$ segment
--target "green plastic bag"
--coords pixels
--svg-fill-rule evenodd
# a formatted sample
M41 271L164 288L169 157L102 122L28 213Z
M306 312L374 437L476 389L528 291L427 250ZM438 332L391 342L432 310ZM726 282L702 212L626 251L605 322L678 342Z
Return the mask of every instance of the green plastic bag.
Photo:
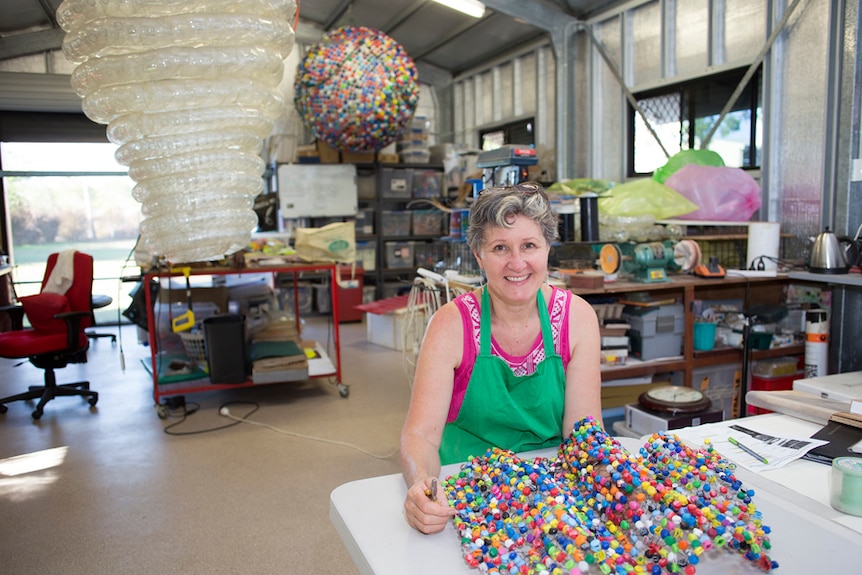
M699 207L675 190L650 178L643 178L630 181L612 188L607 195L598 199L599 212L614 216L652 216L657 220L673 218L695 211Z
M683 166L690 164L695 164L707 166L722 167L726 165L719 154L710 150L682 150L667 160L665 165L657 169L653 175L653 179L660 183L665 183L667 179Z

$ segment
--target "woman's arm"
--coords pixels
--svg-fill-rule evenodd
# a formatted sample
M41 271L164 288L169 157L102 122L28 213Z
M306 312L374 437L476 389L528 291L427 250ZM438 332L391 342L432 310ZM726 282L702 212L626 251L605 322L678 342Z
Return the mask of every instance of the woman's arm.
M601 387L600 358L601 341L597 316L593 308L579 296L573 295L570 305L568 322L571 351L570 361L566 368L566 404L564 413L562 434L565 439L571 434L575 422L587 416L591 416L602 425L601 404Z
M461 360L463 344L463 330L461 316L454 302L450 302L439 309L432 317L423 340L417 363L409 408L401 436L400 450L403 474L409 491L404 506L408 523L423 533L434 533L442 530L454 513L454 509L447 505L442 487L438 487L435 504L426 494L431 478L438 477L440 470L439 448L453 392L454 372Z

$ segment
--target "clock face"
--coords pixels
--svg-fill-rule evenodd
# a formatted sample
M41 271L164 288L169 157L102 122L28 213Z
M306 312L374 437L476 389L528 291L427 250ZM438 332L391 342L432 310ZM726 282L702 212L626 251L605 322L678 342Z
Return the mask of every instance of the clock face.
M639 398L639 403L648 409L673 413L684 413L701 411L709 407L711 403L710 399L698 390L682 386L660 386L642 393Z

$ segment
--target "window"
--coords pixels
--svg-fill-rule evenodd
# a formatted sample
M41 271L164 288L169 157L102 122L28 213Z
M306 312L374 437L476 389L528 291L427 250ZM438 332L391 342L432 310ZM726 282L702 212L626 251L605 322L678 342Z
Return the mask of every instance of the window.
M95 260L93 293L111 296L113 305L96 310L98 324L117 322L117 311L128 306L131 300L125 297L135 284L120 284L120 277L137 273L138 268L124 269L136 242L140 219L140 205L131 195L133 181L128 177L126 168L117 164L113 156L117 145L106 143L1 141L0 146L0 160L3 170L3 199L10 227L5 233L12 258L16 293L19 297L38 292L47 257L50 253L66 249L76 249L89 253Z
M685 149L699 149L746 72L747 68L741 68L711 76L634 94L635 98L668 154L672 155ZM761 68L758 68L731 109L713 135L707 148L718 153L728 166L750 169L760 168L762 133ZM629 105L630 120L629 153L629 176L647 176L665 163L667 158L640 115Z
M479 131L480 147L483 150L492 150L508 144L527 145L533 145L535 141L533 129L533 118L514 122L498 127Z

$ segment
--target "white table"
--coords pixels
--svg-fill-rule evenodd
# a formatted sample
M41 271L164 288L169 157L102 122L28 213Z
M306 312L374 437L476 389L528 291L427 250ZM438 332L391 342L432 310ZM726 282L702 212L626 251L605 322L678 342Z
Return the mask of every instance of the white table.
M765 524L771 527L772 558L779 562L778 575L809 575L813 573L854 572L862 559L862 518L840 513L828 505L830 466L799 459L780 469L767 471L759 476L739 466L736 475L749 488L755 489L754 502L763 514ZM463 561L457 535L451 521L440 534L424 535L408 526L401 511L407 488L400 473L345 483L333 491L330 500L330 517L360 572L364 575L476 574ZM821 426L783 415L769 414L743 419L746 427L777 435L808 437ZM762 572L729 553L720 553L700 563L696 572L700 575ZM620 437L621 443L630 449L639 447L641 441ZM444 467L440 477L446 477L458 469L458 464ZM548 455L555 450L544 450L529 455Z

